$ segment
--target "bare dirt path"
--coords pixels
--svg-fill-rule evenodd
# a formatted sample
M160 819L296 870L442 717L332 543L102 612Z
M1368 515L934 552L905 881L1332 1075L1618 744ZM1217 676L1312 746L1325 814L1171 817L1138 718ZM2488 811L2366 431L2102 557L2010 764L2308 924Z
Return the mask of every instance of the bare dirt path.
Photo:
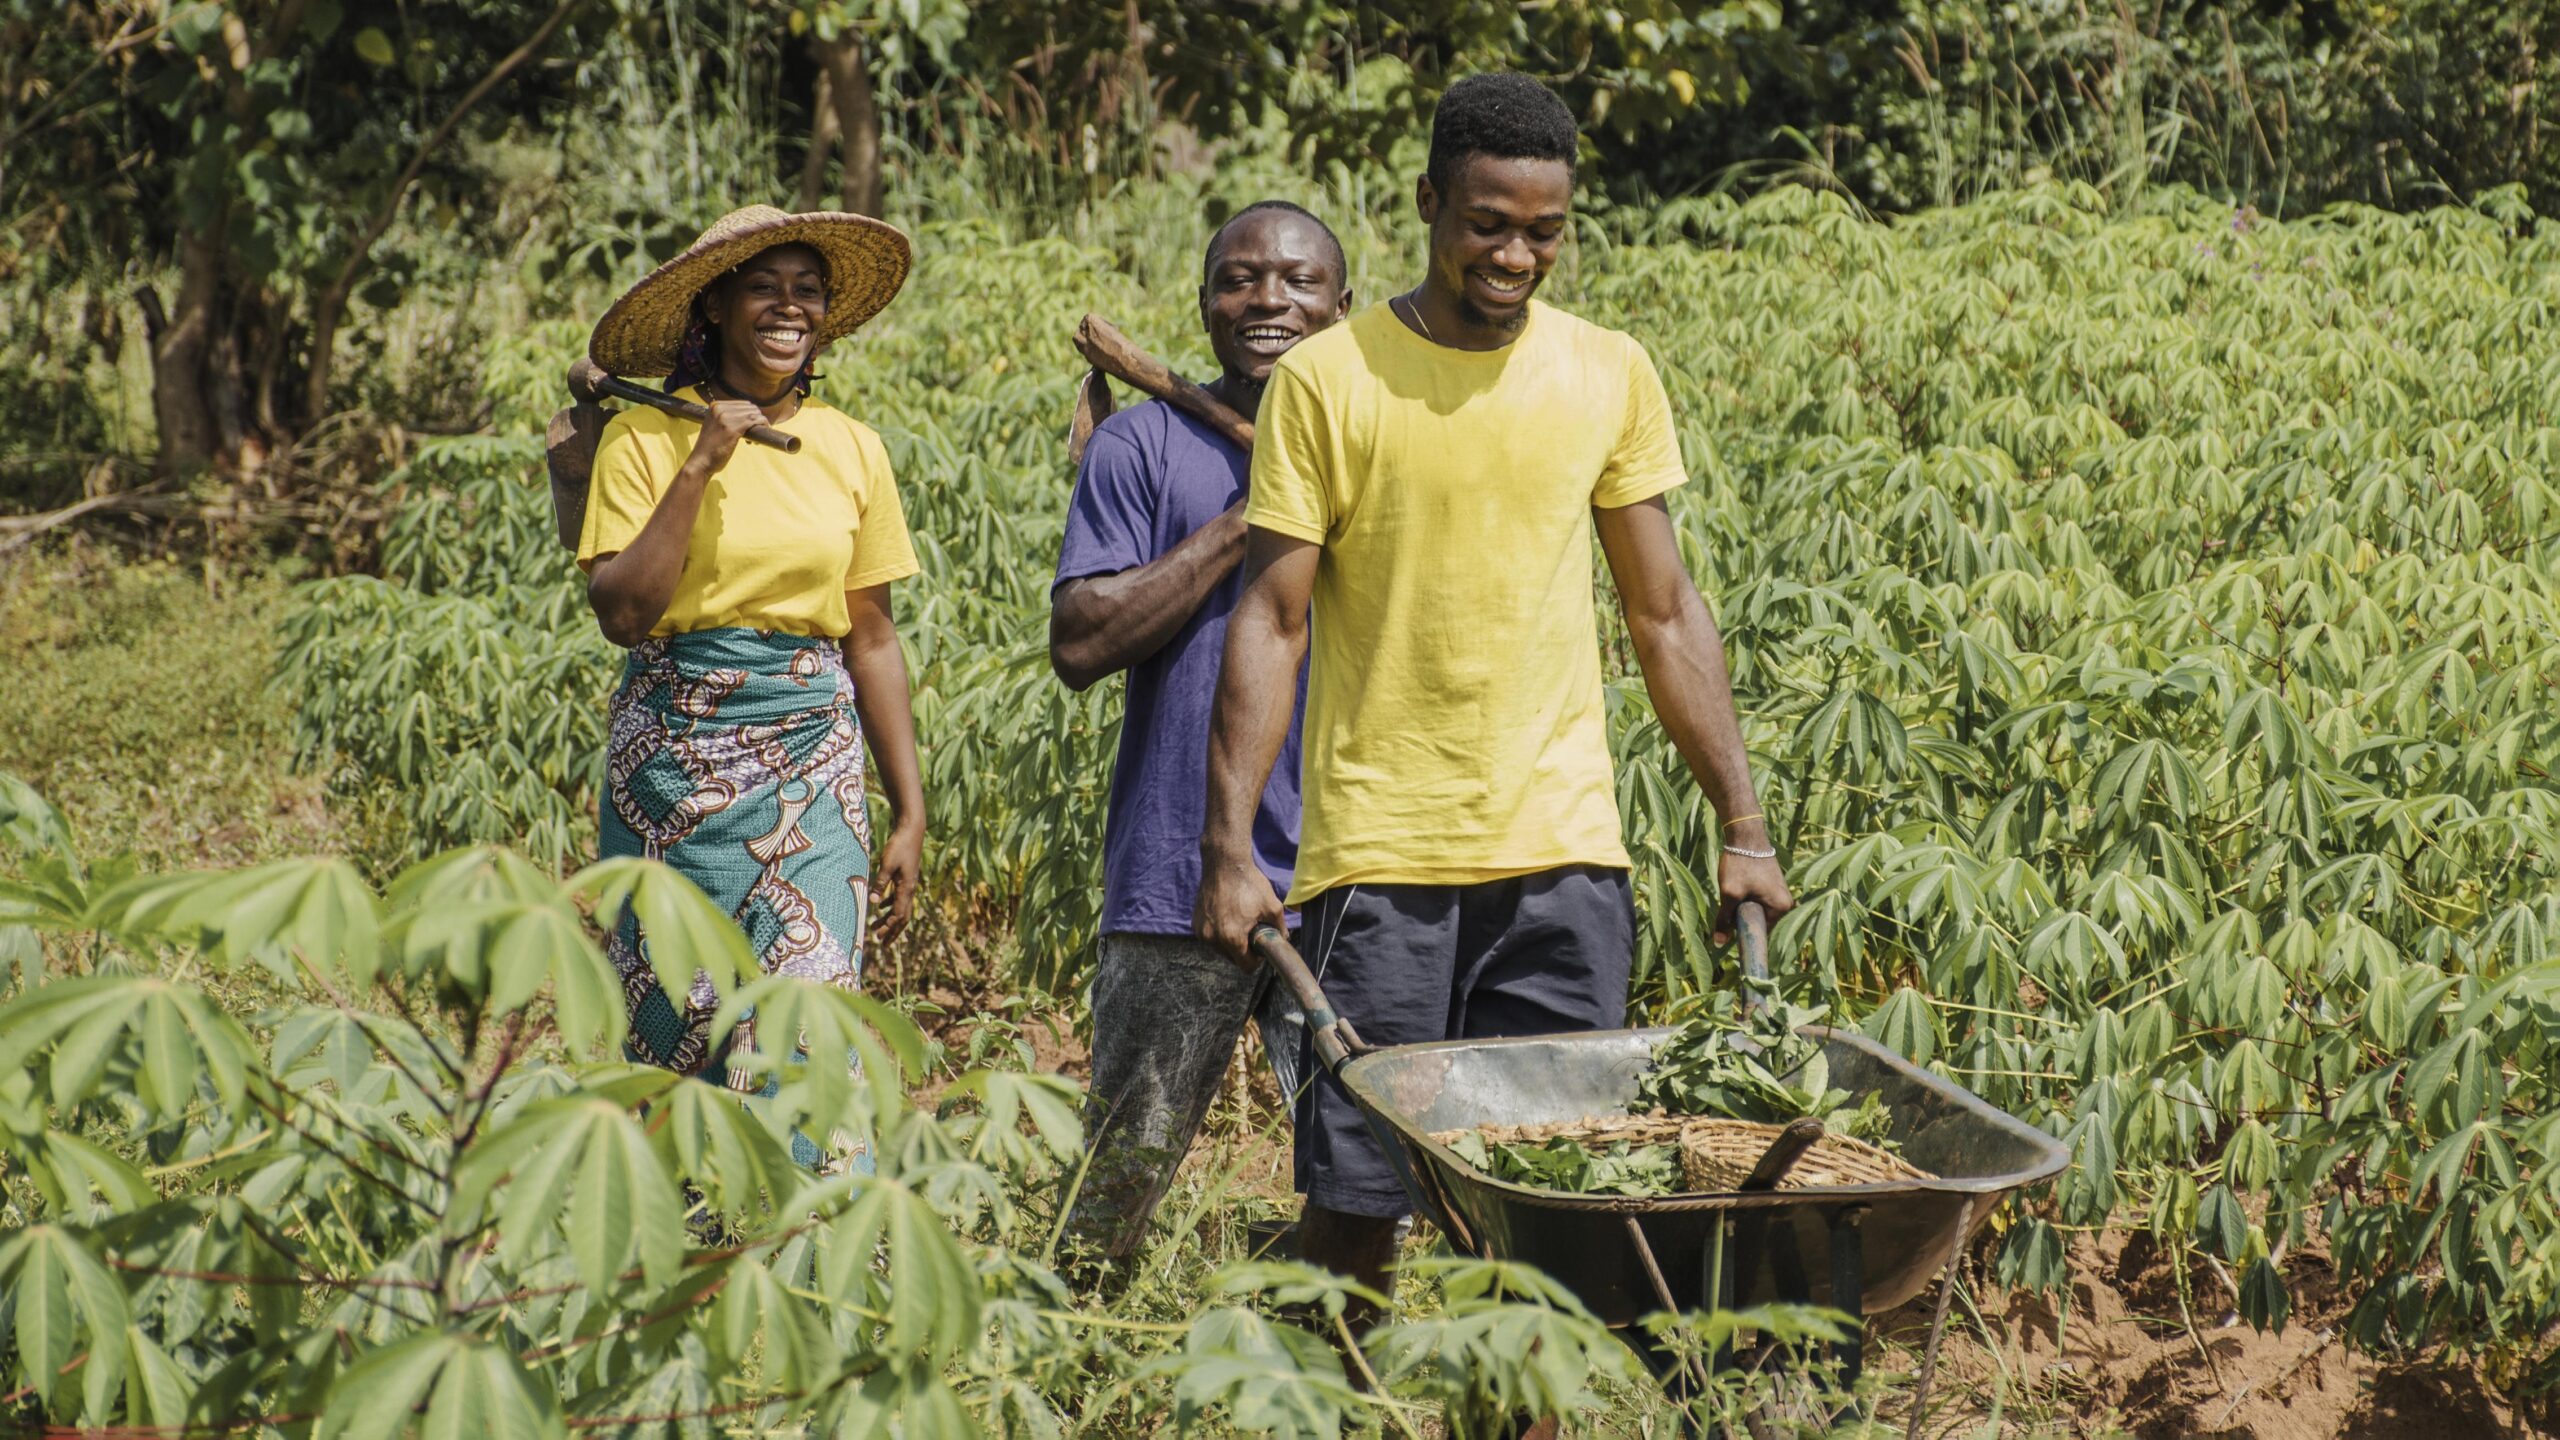
M1966 1290L1977 1312L1953 1317L1926 1435L1976 1437L1996 1412L2004 1434L2131 1435L2146 1440L2228 1437L2266 1440L2485 1440L2546 1434L2490 1387L2474 1369L2450 1357L2387 1361L2349 1348L2341 1329L2347 1307L2321 1254L2299 1254L2291 1263L2295 1316L2281 1333L2260 1333L2230 1313L2228 1294L2203 1266L2189 1276L2193 1330L2182 1320L2174 1273L2146 1236L2111 1235L2075 1245L2068 1303L2001 1290L1977 1267ZM1925 1338L1932 1292L1871 1326L1893 1364L1907 1367Z

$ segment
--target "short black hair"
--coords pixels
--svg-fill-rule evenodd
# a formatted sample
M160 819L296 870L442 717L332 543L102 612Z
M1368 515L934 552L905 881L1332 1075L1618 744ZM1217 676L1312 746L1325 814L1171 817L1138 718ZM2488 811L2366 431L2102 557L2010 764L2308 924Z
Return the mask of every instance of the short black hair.
M1278 211L1303 218L1318 229L1331 253L1338 281L1347 286L1349 282L1346 252L1335 233L1323 220L1299 205L1281 199L1261 199L1247 205L1230 215L1212 235L1204 251L1202 266L1203 284L1207 283L1223 245L1232 230L1257 213Z
M1435 187L1445 191L1466 158L1480 153L1506 159L1560 160L1570 171L1577 165L1579 134L1572 112L1554 92L1532 77L1514 71L1471 75L1452 84L1435 106L1426 172Z

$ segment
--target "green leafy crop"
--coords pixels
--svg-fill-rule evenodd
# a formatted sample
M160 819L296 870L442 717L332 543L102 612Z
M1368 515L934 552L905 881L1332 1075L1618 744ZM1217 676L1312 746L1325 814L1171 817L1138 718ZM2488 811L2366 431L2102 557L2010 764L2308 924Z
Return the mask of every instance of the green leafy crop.
M1668 389L1694 483L1668 497L1685 558L1723 626L1754 772L1799 904L1772 937L1780 988L2063 1138L2076 1163L2004 1232L2001 1280L2058 1287L2072 1234L2141 1227L2261 1325L2287 1318L2290 1256L2324 1250L2356 1301L2348 1333L2371 1347L2451 1345L2489 1354L2502 1378L2559 1369L2560 1257L2554 1036L2560 1036L2560 426L2560 235L2510 202L2397 216L2351 205L2281 224L2168 189L2117 210L2089 186L2043 184L1884 224L1810 189L1692 197L1582 225L1543 298L1644 340ZM1090 951L1104 788L1118 727L1114 686L1068 693L1045 664L1045 596L1069 484L1062 457L1076 315L1097 308L1196 375L1188 267L951 223L922 232L933 266L833 364L822 394L880 428L897 465L926 574L899 594L934 810L936 908L1008 933L1026 976L1064 989ZM434 844L520 828L549 854L582 859L593 736L614 663L581 612L573 569L546 541L530 443L575 335L524 336L500 356L501 438L412 468L389 576L313 592L286 669L313 748L398 791ZM1619 627L1603 619L1609 722L1639 910L1637 1008L1667 1015L1727 982L1714 931L1717 827L1653 713ZM1365 296L1409 283L1414 232L1332 206ZM1178 219L1182 195L1141 186L1115 205Z
M1053 1268L1055 1199L1082 1144L1072 1084L1012 1067L936 1073L937 1104L914 1102L936 1056L912 1021L876 997L755 973L744 936L684 878L656 864L614 861L559 879L509 851L473 846L423 860L377 893L343 860L286 861L230 872L147 875L80 856L62 819L20 781L0 775L0 945L19 971L0 997L0 1404L13 1428L315 1437L804 1434L1048 1437L1144 1415L1312 1438L1428 1400L1459 1413L1496 1413L1507 1403L1585 1403L1593 1379L1627 1379L1631 1362L1598 1322L1550 1283L1478 1261L1442 1265L1446 1308L1377 1330L1365 1350L1382 1383L1356 1390L1327 1336L1264 1309L1299 1304L1338 1336L1347 1283L1296 1265L1240 1265L1212 1281L1227 1303L1168 1324L1083 1309ZM715 1032L758 1012L764 1033L802 1036L803 1054L746 1061L779 1074L770 1102L620 1060L623 1000L592 923L627 904L681 947L724 996ZM870 1136L878 1173L813 1175L792 1164L785 1136L840 1127Z

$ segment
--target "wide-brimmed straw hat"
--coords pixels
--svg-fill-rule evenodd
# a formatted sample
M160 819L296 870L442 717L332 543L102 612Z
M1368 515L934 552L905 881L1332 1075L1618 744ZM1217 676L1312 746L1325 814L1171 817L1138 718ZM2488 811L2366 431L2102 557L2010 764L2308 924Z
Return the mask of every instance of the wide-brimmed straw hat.
M737 209L714 222L695 243L638 282L610 307L591 333L589 356L612 375L651 378L671 373L691 317L691 301L705 285L772 246L797 243L813 247L824 257L828 290L827 314L816 328L815 343L821 347L854 331L885 307L901 287L911 264L911 248L905 233L879 220L850 212L789 213L771 206L757 205Z

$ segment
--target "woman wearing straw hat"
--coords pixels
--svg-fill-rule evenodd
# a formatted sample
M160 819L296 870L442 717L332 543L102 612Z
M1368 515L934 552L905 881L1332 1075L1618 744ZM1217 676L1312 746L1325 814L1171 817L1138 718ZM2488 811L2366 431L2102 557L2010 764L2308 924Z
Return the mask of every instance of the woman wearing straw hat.
M919 570L885 451L875 431L808 395L816 354L885 307L908 272L909 243L896 228L853 213L790 214L763 205L735 211L617 300L592 333L589 356L613 375L666 376L665 388L710 407L703 423L636 406L614 417L598 445L578 554L603 633L631 651L611 706L600 848L669 862L739 919L766 970L852 988L859 980L867 919L884 940L904 929L916 889L925 819L907 675L892 617L889 584ZM774 1094L777 1081L727 1064L731 1052L755 1045L751 1018L715 1051L707 1031L716 1002L706 976L679 1001L657 982L634 917L623 916L607 947L624 980L633 1056L745 1092ZM808 1168L870 1167L865 1142L838 1131L825 1151L795 1132L793 1156ZM894 820L874 866L864 755L866 735ZM797 454L739 441L754 426L771 425L802 441Z

